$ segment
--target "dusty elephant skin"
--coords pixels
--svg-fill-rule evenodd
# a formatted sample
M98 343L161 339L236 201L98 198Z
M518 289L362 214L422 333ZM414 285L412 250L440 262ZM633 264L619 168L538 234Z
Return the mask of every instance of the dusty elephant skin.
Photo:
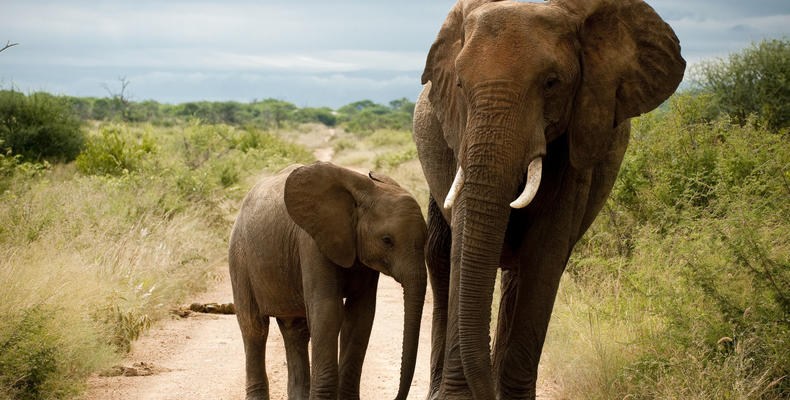
M461 0L452 8L428 54L422 81L425 85L415 108L414 137L431 194L426 255L434 297L430 399L534 399L537 368L559 281L573 247L598 214L613 185L627 145L630 130L629 119L656 107L672 94L683 77L685 65L675 33L647 4L638 0L551 0L545 3ZM490 306L498 267L503 267L502 296L493 352L489 348Z
M247 399L269 399L269 393L265 365L265 348L270 317L276 317L286 348L289 399L358 399L360 375L375 313L377 283L380 272L392 276L403 288L405 314L400 384L397 399L406 399L413 377L427 277L424 259L426 225L416 200L387 176L371 173L367 176L323 161L304 166L295 165L257 183L244 200L230 239L229 263L236 312L244 343L246 361ZM312 340L311 369L308 359L308 340Z

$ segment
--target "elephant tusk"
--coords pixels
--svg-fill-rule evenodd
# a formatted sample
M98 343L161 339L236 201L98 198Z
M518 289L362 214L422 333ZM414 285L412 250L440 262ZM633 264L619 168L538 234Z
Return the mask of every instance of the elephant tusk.
M519 197L510 204L511 207L515 209L520 209L525 207L530 204L537 192L540 184L542 172L542 158L538 157L531 161L528 167L527 174L527 180L524 189Z
M450 189L446 197L444 204L444 208L448 210L451 209L464 183L464 174L463 169L459 166L457 173Z

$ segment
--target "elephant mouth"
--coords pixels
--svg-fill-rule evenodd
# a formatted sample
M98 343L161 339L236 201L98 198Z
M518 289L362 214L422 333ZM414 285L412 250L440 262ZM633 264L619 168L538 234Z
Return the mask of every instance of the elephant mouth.
M527 167L526 182L520 195L513 201L509 204L512 209L522 209L529 205L536 196L541 180L543 166L542 157L537 157L532 160ZM448 210L451 209L464 185L465 175L462 167L459 167L453 182L444 202L444 208Z

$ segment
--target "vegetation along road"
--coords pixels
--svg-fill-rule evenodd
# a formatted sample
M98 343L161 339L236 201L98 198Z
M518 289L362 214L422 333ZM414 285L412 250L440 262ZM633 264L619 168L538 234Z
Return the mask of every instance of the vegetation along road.
M288 164L330 158L336 163L387 173L413 194L425 211L428 195L411 135L412 102L402 99L383 105L363 100L336 109L300 107L273 98L249 103L197 102L173 105L108 98L78 98L0 89L0 395L0 400L91 398L242 398L243 384L242 347L234 316L192 313L184 319L169 312L180 303L230 301L226 261L228 235L241 200L259 175L274 173ZM540 364L545 399L673 398L678 399L785 399L790 397L790 121L790 42L785 39L759 42L726 58L700 63L689 88L679 91L657 110L633 120L630 144L612 194L595 222L574 249L560 285ZM363 375L363 398L392 397L396 386L402 312L398 286L385 277L380 282L378 313ZM276 324L271 324L269 370L273 399L284 398L286 368ZM418 367L411 398L420 399L426 390L430 307L426 305Z

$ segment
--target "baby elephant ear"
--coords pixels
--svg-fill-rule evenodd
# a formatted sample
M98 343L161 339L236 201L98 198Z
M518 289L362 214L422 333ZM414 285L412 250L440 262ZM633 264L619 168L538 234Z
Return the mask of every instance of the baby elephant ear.
M686 63L681 56L679 42L673 31L650 6L640 0L553 0L579 18L579 41L581 45L581 84L576 97L569 129L570 158L573 166L580 169L590 167L602 159L609 150L616 136L614 130L622 121L649 111L657 107L673 93L683 78Z
M304 229L315 241L320 251L335 264L348 268L352 266L356 258L356 199L362 191L371 189L365 187L374 185L365 176L329 163L317 162L296 169L286 178L284 200L288 214L300 228Z

